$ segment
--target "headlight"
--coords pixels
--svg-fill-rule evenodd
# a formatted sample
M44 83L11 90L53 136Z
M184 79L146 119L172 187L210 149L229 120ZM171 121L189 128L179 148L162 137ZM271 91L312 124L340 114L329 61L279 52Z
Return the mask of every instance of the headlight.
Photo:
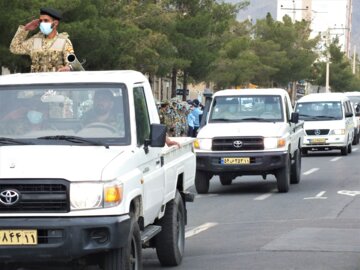
M121 184L110 182L112 183L72 183L70 189L70 196L71 210L100 209L98 208L112 207L117 205L121 202L123 194L123 187Z
M196 139L194 142L194 148L200 150L209 150L209 152L212 148L212 139Z
M272 149L281 148L286 146L286 139L282 138L275 138L269 137L271 138L264 138L264 148L267 149Z
M345 129L333 129L335 130L331 130L329 134L332 135L345 135Z

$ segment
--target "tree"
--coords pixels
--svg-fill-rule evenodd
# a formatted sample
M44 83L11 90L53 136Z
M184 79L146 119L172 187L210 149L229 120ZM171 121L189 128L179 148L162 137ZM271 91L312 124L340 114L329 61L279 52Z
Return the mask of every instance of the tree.
M334 39L330 45L326 49L323 53L325 58L329 56L330 65L329 84L331 87L331 91L336 92L340 92L353 91L354 85L355 87L358 82L352 73L351 66L350 62L345 55L345 53L341 51L341 47L338 39ZM315 77L315 83L319 85L325 85L326 79L326 61L322 61L314 64L314 74L318 77Z

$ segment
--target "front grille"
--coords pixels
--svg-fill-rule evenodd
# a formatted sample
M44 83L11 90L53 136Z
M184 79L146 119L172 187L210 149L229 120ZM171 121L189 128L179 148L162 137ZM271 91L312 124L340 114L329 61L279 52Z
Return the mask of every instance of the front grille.
M308 136L323 135L328 135L330 130L328 129L314 129L310 130L305 130L305 131Z
M212 150L215 151L234 151L255 150L264 150L263 138L261 137L235 137L231 138L214 138L212 144Z
M20 195L18 202L12 205L6 205L2 202L6 199L0 196L0 213L65 213L70 211L69 192L69 182L62 179L42 179L44 180L36 179L0 179L0 193L9 190L14 190Z

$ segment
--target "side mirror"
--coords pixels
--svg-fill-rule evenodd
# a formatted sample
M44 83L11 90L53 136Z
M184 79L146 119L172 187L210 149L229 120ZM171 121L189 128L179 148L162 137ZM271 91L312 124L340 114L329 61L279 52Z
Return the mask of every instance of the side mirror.
M351 111L350 113L346 113L345 116L347 119L349 117L353 117L353 113Z
M297 124L299 121L299 113L295 112L294 111L291 115L291 117L290 122L293 123Z
M164 147L166 139L166 135L167 129L166 125L160 124L151 124L150 138L149 140L150 144L148 144L152 147Z
M151 124L150 131L150 138L145 140L144 147L145 153L148 153L149 151L149 146L154 147L164 147L166 140L166 135L167 129L166 125L160 124Z

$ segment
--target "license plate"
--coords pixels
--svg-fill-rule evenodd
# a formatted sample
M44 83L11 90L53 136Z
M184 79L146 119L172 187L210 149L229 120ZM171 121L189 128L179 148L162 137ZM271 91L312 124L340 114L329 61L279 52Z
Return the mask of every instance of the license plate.
M221 160L223 165L224 164L250 164L250 158L248 157L244 157L240 158L222 158Z
M324 138L314 138L316 139L312 139L311 142L313 144L321 144L326 143L326 139Z
M23 245L37 245L37 230L0 230L0 246L4 246Z

